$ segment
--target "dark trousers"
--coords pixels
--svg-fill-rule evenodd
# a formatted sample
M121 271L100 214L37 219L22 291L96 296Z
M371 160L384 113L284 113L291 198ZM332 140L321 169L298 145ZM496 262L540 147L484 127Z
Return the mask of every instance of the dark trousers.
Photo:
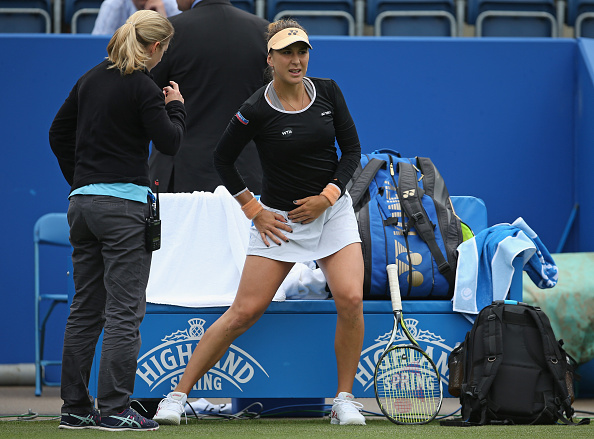
M73 247L73 273L75 292L65 330L61 382L62 413L88 414L93 406L88 387L95 348L102 330L104 330L99 369L97 403L102 415L107 416L118 413L130 406L130 397L133 392L138 356L141 343L139 328L146 311L146 293L152 254L145 249L145 219L149 214L149 204L107 196L85 195L71 196L68 212L68 220L70 227L70 240Z

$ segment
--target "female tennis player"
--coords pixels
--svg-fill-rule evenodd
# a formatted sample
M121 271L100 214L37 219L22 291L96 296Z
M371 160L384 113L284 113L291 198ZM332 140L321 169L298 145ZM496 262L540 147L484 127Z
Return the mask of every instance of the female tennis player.
M338 386L331 414L331 424L366 424L360 409L363 405L353 400L352 389L362 347L364 332L363 309L363 259L357 223L350 198L345 188L360 160L360 145L356 129L338 85L332 80L306 77L311 46L305 31L296 21L282 20L270 24L268 31L268 62L274 79L249 98L232 119L220 140L214 154L215 165L226 187L241 205L246 216L253 221L246 260L236 297L232 305L205 333L193 354L176 388L160 402L154 420L163 424L179 424L187 396L193 386L223 355L233 341L255 323L266 310L278 288L295 263L316 260L325 275L335 302L338 315L334 347L337 360ZM252 139L256 142L263 169L262 192L260 202L252 195L233 164L244 146ZM335 141L342 151L339 161Z
M139 328L145 314L146 293L152 254L145 246L145 219L151 216L148 164L149 143L165 154L175 155L185 132L185 107L178 86L174 83L162 90L155 84L149 72L161 59L173 35L173 28L168 20L155 11L144 10L134 13L114 34L107 47L108 58L84 74L76 83L55 117L49 132L50 144L66 180L71 186L68 211L75 291L65 331L62 362L61 385L62 408L59 428L72 429L95 428L105 430L157 430L157 423L138 414L130 406L130 397L133 393L137 359L141 343ZM88 386L95 348L103 328L104 332L99 370L97 402L101 415L94 409Z

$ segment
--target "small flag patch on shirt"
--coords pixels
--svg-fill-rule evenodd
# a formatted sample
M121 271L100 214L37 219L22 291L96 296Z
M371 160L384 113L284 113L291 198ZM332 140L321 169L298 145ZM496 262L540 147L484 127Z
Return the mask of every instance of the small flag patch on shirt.
M248 120L238 111L235 115L240 122L245 125L247 125L249 122L249 120Z

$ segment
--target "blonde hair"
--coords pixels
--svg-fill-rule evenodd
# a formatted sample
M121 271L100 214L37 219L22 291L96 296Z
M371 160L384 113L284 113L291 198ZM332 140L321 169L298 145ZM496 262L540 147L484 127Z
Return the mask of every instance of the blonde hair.
M108 58L113 64L108 68L115 68L119 69L122 75L130 74L137 70L141 70L145 68L147 62L150 58L148 51L148 47L156 42L160 42L161 46L165 44L173 37L174 29L169 20L155 11L149 10L139 10L130 16L124 25L117 29L107 46Z
M267 43L275 34L284 29L291 28L297 28L303 30L307 35L307 32L303 26L302 26L296 21L292 19L281 19L274 22L269 23L267 28L266 39Z

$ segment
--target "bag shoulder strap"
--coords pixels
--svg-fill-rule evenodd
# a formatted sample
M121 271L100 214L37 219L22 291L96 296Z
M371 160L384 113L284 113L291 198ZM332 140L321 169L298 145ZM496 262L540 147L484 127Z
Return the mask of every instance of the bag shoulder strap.
M462 414L465 425L485 425L490 422L487 418L487 396L499 368L503 361L502 311L497 306L491 305L484 308L478 315L471 330L465 339L466 349L464 378L461 391L460 398L462 405ZM480 353L480 357L474 355Z
M566 381L566 372L567 368L563 362L567 362L569 360L562 350L553 333L548 317L540 308L527 305L528 307L527 312L532 318L536 324L542 338L542 343L545 360L549 371L552 374L556 389L559 395L560 407L555 413L559 421L569 425L581 425L588 424L590 420L586 418L575 424L571 419L574 413L571 403L571 397L568 391Z
M451 288L453 288L455 277L454 272L448 261L444 256L435 239L435 226L429 218L422 204L421 199L425 192L417 185L417 174L416 169L413 164L406 162L398 162L398 169L399 178L398 185L398 194L402 209L408 218L408 228L414 227L421 238L428 246L436 262L439 271L447 280Z
M459 240L447 233L449 225L453 223L461 223L461 221L457 216L454 211L450 196L444 180L437 168L429 157L417 157L418 166L423 176L423 188L425 192L434 202L436 210L438 223L443 236L448 260L453 261L449 258L456 256L447 252L454 252L463 239L460 235ZM460 225L459 231L457 230L458 234L462 235L462 226ZM448 247L453 246L453 248Z
M451 197L450 196L443 178L430 158L426 157L417 157L418 166L423 175L424 187L425 192L432 198L444 205L448 204L447 200Z
M503 351L503 330L502 326L503 314L503 308L500 306L490 306L487 310L484 322L486 331L483 340L483 350L484 354L483 363L483 374L478 383L476 390L476 394L481 406L486 408L487 395L496 376L499 367L503 361L504 356ZM486 410L483 410L481 417L481 423L486 423Z
M356 173L351 181L352 181L352 185L348 189L352 199L352 204L356 211L360 210L361 206L358 205L374 177L381 168L386 166L386 161L374 158L371 158L366 165L362 169L359 164L360 172Z

